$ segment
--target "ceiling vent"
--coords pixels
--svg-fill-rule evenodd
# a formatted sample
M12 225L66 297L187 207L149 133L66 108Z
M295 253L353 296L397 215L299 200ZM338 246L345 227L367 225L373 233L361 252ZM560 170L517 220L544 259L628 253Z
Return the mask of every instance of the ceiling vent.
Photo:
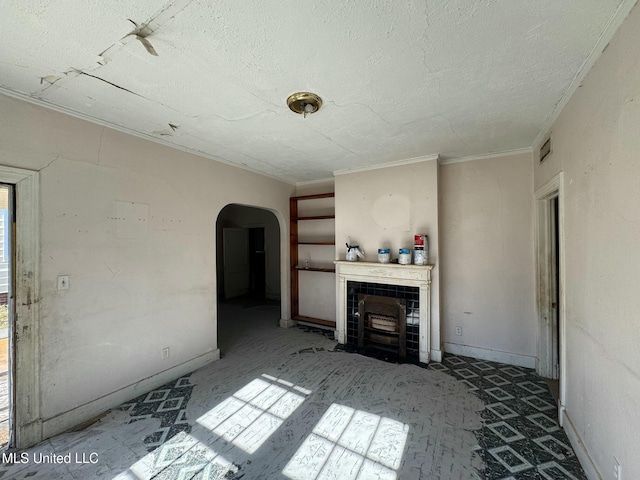
M545 143L541 146L540 151L540 163L542 163L545 158L550 155L551 151L551 137L549 137Z

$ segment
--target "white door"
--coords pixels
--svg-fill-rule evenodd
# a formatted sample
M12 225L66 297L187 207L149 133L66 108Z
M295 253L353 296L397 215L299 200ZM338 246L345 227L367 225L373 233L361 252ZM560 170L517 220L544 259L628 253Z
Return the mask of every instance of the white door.
M249 259L249 230L245 228L223 228L223 235L224 263L224 282L225 298L228 299L240 296L248 293L250 280Z

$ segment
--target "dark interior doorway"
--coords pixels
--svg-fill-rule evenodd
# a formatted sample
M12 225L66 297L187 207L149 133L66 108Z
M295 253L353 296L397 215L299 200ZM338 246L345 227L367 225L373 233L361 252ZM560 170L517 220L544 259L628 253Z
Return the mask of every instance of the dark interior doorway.
M230 347L242 338L253 321L259 319L278 328L281 316L281 237L280 224L275 214L265 209L235 204L229 204L221 210L216 221L217 241L216 249L217 269L217 315L218 347L223 358Z
M276 216L271 212L265 209L235 204L230 204L221 210L216 223L217 233L217 292L219 301L251 305L270 303L279 305L281 296L280 285L281 273L280 226Z
M265 235L265 227L254 227L249 229L249 272L250 278L249 293L252 297L260 299L266 299L266 268Z

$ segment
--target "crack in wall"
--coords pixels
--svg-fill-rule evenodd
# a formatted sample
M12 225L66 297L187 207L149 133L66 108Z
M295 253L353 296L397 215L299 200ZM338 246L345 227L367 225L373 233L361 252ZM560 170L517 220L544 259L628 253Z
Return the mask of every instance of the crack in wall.
M54 158L43 167L38 170L36 170L40 173L44 171L45 169L49 168L52 164L58 160L59 160L60 156L58 155L57 154Z
M505 249L505 238L504 217L504 213L505 207L504 202L505 198L504 193L497 173L494 177L497 183L500 194L500 212L501 232L501 236L500 234L501 239L502 251L504 255Z
M99 139L99 143L97 153L97 165L100 165L100 158L102 146L103 137L105 129L104 130L104 126L101 130Z

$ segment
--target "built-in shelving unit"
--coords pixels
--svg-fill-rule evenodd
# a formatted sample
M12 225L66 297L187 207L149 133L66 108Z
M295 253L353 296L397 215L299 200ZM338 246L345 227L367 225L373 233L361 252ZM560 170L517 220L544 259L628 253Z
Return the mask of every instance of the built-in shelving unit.
M296 266L295 268L298 270L309 271L324 272L333 273L335 272L335 268L328 268L310 267L306 267Z
M296 244L299 245L335 245L335 242L323 241L300 241Z
M290 197L290 256L291 278L291 319L298 321L313 324L320 326L335 328L335 321L307 316L300 314L300 271L336 274L334 265L319 264L312 258L300 259L299 248L302 245L325 247L335 247L335 238L329 238L329 233L333 236L335 231L335 226L331 227L331 232L324 232L314 238L299 238L299 222L325 221L335 219L335 215L331 214L309 215L299 213L299 203L303 202L323 199L334 198L334 193ZM308 265L304 264L306 259Z

